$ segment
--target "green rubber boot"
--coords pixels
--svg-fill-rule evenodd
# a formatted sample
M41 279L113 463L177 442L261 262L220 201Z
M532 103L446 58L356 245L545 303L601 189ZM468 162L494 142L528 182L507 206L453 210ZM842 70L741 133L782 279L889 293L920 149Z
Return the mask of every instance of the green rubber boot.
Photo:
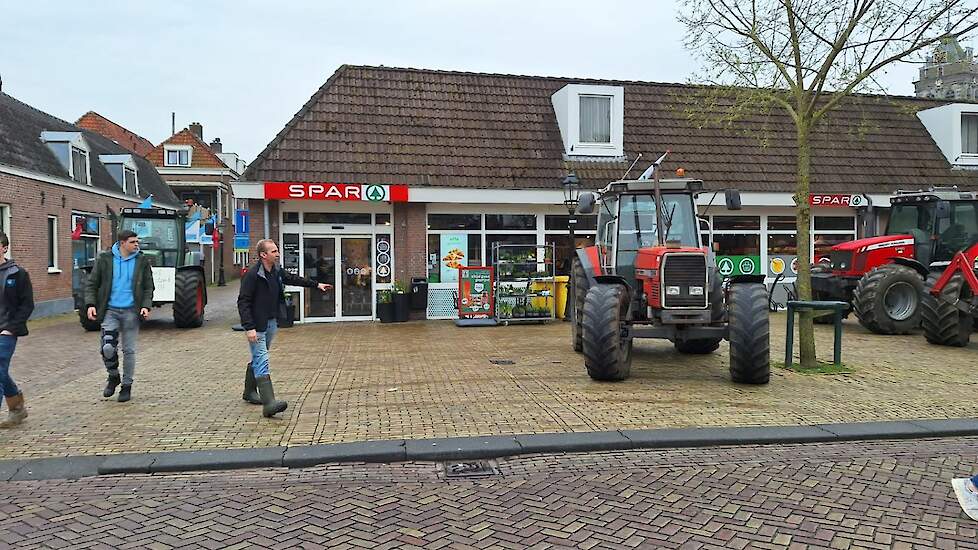
M287 402L276 400L272 383L269 375L256 377L256 382L263 406L262 413L264 417L269 418L287 409Z
M244 390L242 395L242 399L247 402L252 404L261 405L262 401L257 389L257 385L252 367L252 363L250 361L246 367L246 372L244 386Z

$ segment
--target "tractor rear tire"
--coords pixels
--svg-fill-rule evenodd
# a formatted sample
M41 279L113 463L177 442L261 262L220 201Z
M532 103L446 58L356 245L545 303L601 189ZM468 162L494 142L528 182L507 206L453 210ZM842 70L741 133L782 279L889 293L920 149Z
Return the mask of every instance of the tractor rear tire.
M733 283L729 289L729 310L730 372L733 383L754 384L767 384L770 378L770 351L768 297L765 285L761 283Z
M204 296L205 290L203 277L199 272L191 270L185 270L176 272L175 281L175 299L173 305L173 313L175 325L179 328L196 328L202 326L204 318L205 302Z
M585 298L588 290L588 280L580 260L576 257L572 263L572 271L571 275L573 284L573 290L574 294L569 297L572 303L570 312L572 316L572 342L574 351L579 352L583 352L583 346L582 335L583 311Z
M921 305L922 314L921 323L926 340L933 344L946 346L963 347L968 345L974 324L974 317L955 307L955 302L962 298L969 298L962 293L968 289L961 274L954 274L942 290L940 298L933 296L929 291L936 283L942 273L933 273L928 278L925 292Z
M628 291L624 286L616 284L598 284L588 289L584 302L582 329L583 350L587 372L592 379L602 381L619 381L629 378L632 356L632 339L622 336L626 323L629 300Z
M861 278L854 292L853 299L853 309L863 326L876 334L907 334L920 326L921 318L920 298L924 293L924 282L920 275L912 268L897 264L886 264L872 270Z
M88 319L87 314L87 308L83 308L79 309L78 312L79 321L81 325L85 331L90 332L99 331L101 328L101 323Z
M706 338L704 339L680 340L674 343L676 350L681 353L690 354L706 354L711 353L717 350L721 339L715 338Z

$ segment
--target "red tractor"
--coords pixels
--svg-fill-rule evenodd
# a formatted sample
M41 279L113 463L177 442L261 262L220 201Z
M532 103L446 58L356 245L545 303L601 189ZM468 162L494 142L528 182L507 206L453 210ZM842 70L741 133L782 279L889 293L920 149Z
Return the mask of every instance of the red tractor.
M828 264L821 264L812 269L813 299L847 301L863 326L878 334L905 334L917 328L921 321L921 297L925 295L925 281L934 266L944 267L957 252L965 249L978 238L978 197L975 193L958 191L955 187L913 192L899 192L890 199L892 209L885 235L842 243L832 247ZM816 321L829 322L832 318L820 317Z
M598 208L598 232L596 246L579 249L573 264L572 338L575 350L584 353L587 372L592 379L607 381L625 380L631 373L633 338L669 339L680 353L703 354L715 352L724 338L730 341L730 373L734 383L765 384L770 378L768 296L762 276L734 276L725 284L716 267L714 254L702 245L694 199L703 189L702 181L686 179L648 180L663 158L658 159L638 180L614 181L596 194L586 192L580 197L579 213L591 213ZM727 208L740 209L740 197L736 191L726 192Z
M957 253L944 271L930 273L927 283L928 290L922 302L922 326L927 341L934 344L963 347L968 345L978 312L978 253L978 244L973 244L968 250Z

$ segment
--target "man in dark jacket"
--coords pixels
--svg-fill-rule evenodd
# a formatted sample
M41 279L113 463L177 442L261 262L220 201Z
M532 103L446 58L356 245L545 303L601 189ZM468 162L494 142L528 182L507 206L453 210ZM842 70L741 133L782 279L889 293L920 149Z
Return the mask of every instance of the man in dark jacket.
M0 387L8 407L8 418L0 423L0 428L8 428L21 424L28 415L23 395L9 374L10 363L19 337L28 335L27 322L34 309L32 286L28 273L13 261L5 259L9 246L9 240L6 234L0 230Z
M278 321L285 319L285 285L300 286L328 291L333 285L319 283L291 274L277 265L280 254L278 247L270 238L257 242L256 250L259 260L242 276L237 303L241 324L245 330L252 358L246 370L245 387L243 399L251 403L263 405L263 416L270 417L287 409L287 402L276 400L269 372L269 349L277 329Z
M113 396L121 381L122 386L118 398L119 402L130 401L136 358L136 348L140 319L148 318L153 302L154 285L151 265L139 249L139 237L129 229L118 233L118 242L113 245L112 250L99 255L86 284L85 301L88 319L101 323L101 354L108 373L107 384L102 395L107 398ZM123 374L121 380L118 369L120 345L124 354L123 363Z

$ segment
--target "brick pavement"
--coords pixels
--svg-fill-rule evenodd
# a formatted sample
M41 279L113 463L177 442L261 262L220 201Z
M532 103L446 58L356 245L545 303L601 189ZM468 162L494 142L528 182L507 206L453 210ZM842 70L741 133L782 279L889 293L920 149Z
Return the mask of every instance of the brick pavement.
M171 475L140 475L0 483L0 545L21 548L423 548L805 548L978 548L978 525L961 512L947 480L971 472L978 461L978 438L717 448L533 456L498 460L498 474L476 479L450 479L433 463L343 464L297 470L275 469Z
M632 379L618 384L592 382L585 374L581 356L570 351L568 324L459 329L450 322L417 322L395 325L352 323L300 326L282 331L273 349L272 370L278 395L290 401L290 409L278 419L261 419L258 408L240 401L241 378L248 355L243 335L233 332L235 283L223 289L212 288L207 324L201 329L175 330L167 310L154 310L155 319L143 329L133 402L122 404L100 398L104 374L97 352L97 333L84 333L73 320L40 323L19 345L12 371L26 392L31 415L23 427L5 434L0 459L147 451L276 446L382 439L701 426L785 425L880 420L977 416L976 383L970 371L978 342L963 350L930 346L921 336L887 337L869 334L852 321L846 322L846 361L857 369L852 375L812 376L777 369L769 385L761 387L735 386L729 382L725 343L716 355L679 356L667 342L645 341L637 345ZM784 317L776 314L772 326L772 357L780 356ZM816 327L821 353L831 356L831 327ZM514 365L492 365L493 359L512 359Z

